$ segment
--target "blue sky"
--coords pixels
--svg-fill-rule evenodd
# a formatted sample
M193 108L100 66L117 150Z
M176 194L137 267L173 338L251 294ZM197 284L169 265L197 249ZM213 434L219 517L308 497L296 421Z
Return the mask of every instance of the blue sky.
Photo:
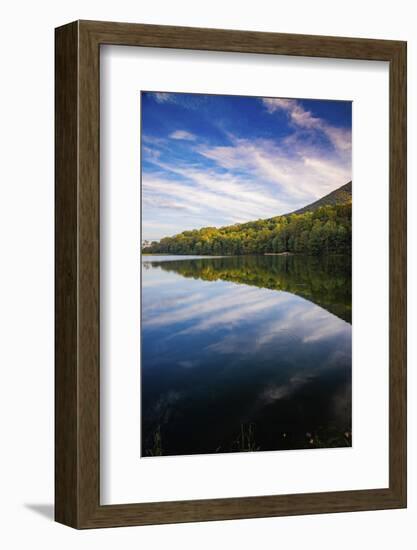
M288 99L150 92L141 92L142 192L142 240L155 240L190 229L212 226L218 227L288 213L317 199L351 180L351 102L341 101Z

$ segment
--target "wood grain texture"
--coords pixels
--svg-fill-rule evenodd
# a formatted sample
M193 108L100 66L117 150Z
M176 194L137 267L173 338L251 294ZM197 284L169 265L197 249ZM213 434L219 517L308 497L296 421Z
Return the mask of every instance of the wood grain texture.
M76 528L89 528L214 520L398 508L406 507L406 46L405 42L176 27L80 21L56 29L56 520ZM254 497L100 506L100 409L99 305L100 301L99 258L100 163L99 154L99 53L101 44L112 44L169 48L388 61L390 65L390 373L389 385L390 399L389 487L384 489Z
M55 185L55 516L56 520L69 525L77 525L78 489L78 472L77 449L79 443L77 426L78 396L77 385L78 381L77 362L78 350L77 327L77 244L78 238L77 217L77 200L78 172L77 161L78 139L77 116L78 104L78 46L78 25L74 23L67 26L64 32L56 32L55 73L55 172L56 176Z
M407 100L406 77L407 64L406 43L401 48L396 48L390 63L390 175L389 202L390 215L389 232L389 345L390 353L389 362L390 387L389 402L389 424L390 448L389 457L390 487L406 504L406 483L407 434L406 425L407 402L406 381L407 349L406 337L407 333L407 168L406 160L407 152Z

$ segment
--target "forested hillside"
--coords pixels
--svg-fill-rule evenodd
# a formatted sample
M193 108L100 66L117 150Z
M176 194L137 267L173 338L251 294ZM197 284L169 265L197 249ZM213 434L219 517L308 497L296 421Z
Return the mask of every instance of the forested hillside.
M332 253L351 253L351 184L347 184L334 192L295 213L279 216L273 218L218 228L210 227L187 231L172 237L166 237L143 249L144 253L215 255L231 255L277 253L305 253L314 255Z
M352 182L348 182L348 183L331 192L320 199L300 209L296 210L293 214L300 214L304 213L308 211L312 212L318 209L319 207L329 205L344 204L352 201Z

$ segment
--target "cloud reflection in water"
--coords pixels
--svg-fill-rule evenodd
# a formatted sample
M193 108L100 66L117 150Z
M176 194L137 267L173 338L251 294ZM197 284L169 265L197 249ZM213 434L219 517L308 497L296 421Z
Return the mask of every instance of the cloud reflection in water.
M326 430L331 426L343 431L351 428L351 325L322 307L294 293L232 282L220 279L209 281L196 277L187 277L157 265L143 271L142 322L142 382L144 450L157 424L162 424L167 454L189 454L231 450L227 446L243 422L256 423L261 449L287 448L277 435L283 431L294 433L292 449L300 446L300 434L324 426Z

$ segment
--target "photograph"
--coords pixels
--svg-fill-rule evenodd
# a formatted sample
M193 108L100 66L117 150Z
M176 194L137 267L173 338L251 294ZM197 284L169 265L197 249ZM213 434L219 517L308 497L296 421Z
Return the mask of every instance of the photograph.
M417 154L417 120L417 70L416 5L400 0L389 5L362 2L339 5L321 0L195 3L189 0L144 2L80 0L42 4L23 0L2 3L2 144L2 275L0 363L4 372L0 402L2 494L0 550L50 550L249 550L277 545L289 550L417 549L417 336L417 195Z
M343 101L141 91L141 216L141 457L348 447L352 446L352 311L351 300L352 170L352 102Z

